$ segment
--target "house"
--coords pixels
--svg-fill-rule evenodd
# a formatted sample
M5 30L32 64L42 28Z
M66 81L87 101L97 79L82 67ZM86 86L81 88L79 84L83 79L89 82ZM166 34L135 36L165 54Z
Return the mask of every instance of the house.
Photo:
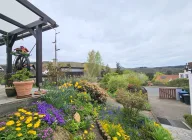
M188 80L189 76L189 73L191 73L184 68L184 72L183 73L179 73L179 78L187 78ZM192 62L189 62L188 64L188 68L191 69L192 69Z
M157 76L155 81L158 81L164 83L174 80L179 78L179 75L159 75Z
M60 67L60 68L64 73L65 71L66 76L80 76L84 75L84 68L82 67L69 67L65 66L67 67Z

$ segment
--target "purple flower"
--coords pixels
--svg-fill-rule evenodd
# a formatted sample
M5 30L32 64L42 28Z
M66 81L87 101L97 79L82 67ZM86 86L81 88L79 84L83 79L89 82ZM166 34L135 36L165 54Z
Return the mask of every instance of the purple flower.
M63 125L65 123L64 118L64 112L63 114L62 110L57 109L52 106L51 104L47 104L46 102L38 102L37 104L36 102L38 112L40 113L38 114L43 114L47 115L42 119L45 121L49 124L51 125L52 123L56 123L60 125Z
M40 130L39 134L38 135L39 138L43 140L48 140L46 139L52 140L53 138L52 139L53 135L53 131L52 128L49 127L43 130Z
M6 123L4 122L0 122L0 127L5 126Z

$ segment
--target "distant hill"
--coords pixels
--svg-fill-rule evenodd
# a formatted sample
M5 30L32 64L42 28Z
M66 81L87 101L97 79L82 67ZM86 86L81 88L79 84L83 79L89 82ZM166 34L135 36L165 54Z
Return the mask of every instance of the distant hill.
M159 72L170 75L171 74L177 74L181 72L183 72L185 65L180 65L176 66L167 66L159 67L155 67L149 68L151 67L145 67L131 68L127 68L123 67L123 70L132 70L136 72L149 73L154 73ZM84 67L84 63L76 62L59 62L57 63L61 66L67 66L67 64L70 64L72 68L73 67ZM43 63L43 67L46 66L46 65L48 62L49 61L44 61ZM5 67L7 66L3 65L0 64L0 66L1 66L5 69L7 68ZM115 69L116 68L112 68L113 72ZM30 62L34 64L36 63L34 62Z
M181 65L177 66L170 66L156 67L151 68L145 67L131 68L123 68L125 69L132 70L136 72L150 73L154 73L159 72L166 74L177 74L181 72L183 72L185 65Z

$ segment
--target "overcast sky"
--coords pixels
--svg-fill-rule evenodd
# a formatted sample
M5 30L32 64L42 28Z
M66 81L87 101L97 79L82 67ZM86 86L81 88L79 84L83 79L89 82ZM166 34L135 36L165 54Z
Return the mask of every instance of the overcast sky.
M56 21L59 26L56 30L60 32L58 36L58 48L62 49L58 53L58 57L59 61L85 62L87 59L87 53L93 49L100 52L104 63L112 67L115 67L117 61L124 67L137 67L144 66L151 67L156 66L179 65L184 64L187 62L192 61L192 0L30 0L32 3ZM52 43L54 40L54 33L53 29L43 33L43 60L52 60L54 56L54 47ZM28 48L31 49L35 43L35 39L31 37L15 43L14 48L23 45ZM0 51L0 63L6 63L5 50L5 46L4 50ZM35 61L35 48L32 53L31 60Z

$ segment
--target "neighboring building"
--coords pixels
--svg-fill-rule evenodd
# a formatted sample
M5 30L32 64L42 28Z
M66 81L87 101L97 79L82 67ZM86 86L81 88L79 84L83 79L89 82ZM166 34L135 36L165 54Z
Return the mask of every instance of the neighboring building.
M185 69L184 67L184 72L183 73L179 73L179 78L187 78L188 80L189 74L190 72L185 70ZM192 62L189 62L188 64L188 68L191 69L192 69Z
M183 73L179 73L179 78L187 78L188 80L188 76L189 72L188 73L185 69Z
M174 80L179 78L179 75L161 75L157 76L155 81L158 81L164 83Z
M84 68L82 67L61 67L61 69L64 73L65 71L66 76L80 76L84 75Z

